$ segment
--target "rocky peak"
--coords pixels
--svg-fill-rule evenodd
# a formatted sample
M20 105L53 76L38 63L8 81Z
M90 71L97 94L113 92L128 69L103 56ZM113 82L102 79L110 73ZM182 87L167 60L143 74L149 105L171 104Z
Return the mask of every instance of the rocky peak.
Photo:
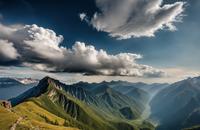
M57 80L54 79L47 76L45 77L39 81L39 85L38 83L37 88L41 90L43 92L47 91L47 90L50 84L51 85L55 87L59 88L61 87L59 87L61 83Z

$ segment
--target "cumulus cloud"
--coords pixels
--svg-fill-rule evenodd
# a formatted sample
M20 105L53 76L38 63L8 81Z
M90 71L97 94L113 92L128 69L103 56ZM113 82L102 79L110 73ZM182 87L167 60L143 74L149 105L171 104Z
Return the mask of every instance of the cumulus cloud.
M96 29L99 31L103 31L109 33L110 37L115 37L118 39L127 39L133 37L153 37L158 30L161 30L166 29L170 31L172 31L176 30L176 28L174 24L176 22L180 22L182 18L184 9L185 2L177 2L170 4L163 4L163 0L96 0L96 4L97 6L100 10L100 12L96 12L93 16L90 21L88 20L87 20L89 24L90 24ZM82 13L81 17L80 17L82 21L88 18L85 14L86 13Z
M95 49L95 47L91 45L87 45L82 42L76 42L71 48L66 48L60 45L63 40L63 36L57 34L52 30L37 26L38 25L6 25L0 24L0 48L0 55L3 55L5 57L0 59L0 65L4 65L6 63L11 60L15 61L21 66L27 66L38 70L60 72L67 72L82 73L88 75L112 75L127 76L150 77L158 77L163 76L164 72L158 69L156 69L150 66L138 64L136 60L142 58L142 56L137 54L127 53L122 53L114 55L110 55L105 51L101 49L99 50ZM12 64L13 66L13 62L8 62Z
M4 62L8 62L13 60L17 60L17 56L18 58L20 56L17 51L13 46L13 43L9 42L6 40L0 40L0 54L1 60L0 61Z

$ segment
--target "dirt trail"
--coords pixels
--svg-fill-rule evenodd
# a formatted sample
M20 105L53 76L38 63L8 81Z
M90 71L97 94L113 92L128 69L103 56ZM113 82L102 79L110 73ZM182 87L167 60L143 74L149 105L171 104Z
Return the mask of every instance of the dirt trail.
M10 130L15 130L17 125L24 119L23 117L19 117L15 123L11 126Z

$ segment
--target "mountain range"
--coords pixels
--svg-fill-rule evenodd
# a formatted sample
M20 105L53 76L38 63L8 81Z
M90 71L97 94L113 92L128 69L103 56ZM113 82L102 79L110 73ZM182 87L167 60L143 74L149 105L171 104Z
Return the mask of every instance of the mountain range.
M2 105L0 105L0 116L3 116L7 118L0 119L0 126L5 130L14 126L18 129L30 129L61 130L119 130L198 130L200 127L200 77L190 78L171 84L147 84L140 82L136 83L132 83L124 81L117 81L94 83L81 82L69 85L63 83L58 80L49 77L45 77L37 84L21 94L9 100L13 108L6 108L2 101ZM13 81L13 83L20 84L16 81Z
M34 127L50 129L51 125L56 125L61 128L65 126L76 129L87 130L95 130L93 129L102 130L151 130L155 127L149 122L145 120L138 120L144 109L144 105L138 100L130 97L117 91L109 86L108 83L103 82L99 84L93 84L92 83L93 87L89 87L91 84L81 82L76 84L71 85L67 85L49 77L45 77L40 81L38 85L32 88L20 95L15 98L10 99L11 104L12 104L14 113L26 120L25 124L18 123L18 126L25 129L30 129L28 124L32 124ZM49 113L56 118L50 117L48 113L47 115L37 111L37 110L42 109L41 111L45 111ZM42 124L38 124L38 120L44 123ZM87 89L84 87L88 86Z

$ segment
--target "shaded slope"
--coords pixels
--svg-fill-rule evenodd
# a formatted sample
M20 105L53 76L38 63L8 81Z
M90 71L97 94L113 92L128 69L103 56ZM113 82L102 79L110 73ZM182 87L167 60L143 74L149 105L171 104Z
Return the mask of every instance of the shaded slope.
M194 110L200 107L200 77L195 77L197 78L191 78L175 83L171 85L167 88L162 90L155 96L151 102L151 107L152 111L151 118L160 122L160 126L156 129L161 130L169 129L178 130L188 127L189 125L186 120L191 114ZM194 122L198 122L199 121L195 121L195 118L191 119L195 126Z

